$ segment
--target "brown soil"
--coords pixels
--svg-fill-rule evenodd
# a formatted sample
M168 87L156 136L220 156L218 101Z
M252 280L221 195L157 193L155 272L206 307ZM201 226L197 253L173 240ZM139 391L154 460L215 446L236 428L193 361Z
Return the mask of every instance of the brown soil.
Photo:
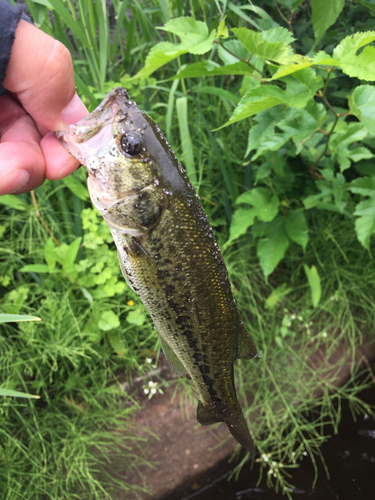
M148 460L154 464L153 470L145 466L139 471L145 478L150 494L142 493L131 500L152 500L172 499L176 500L182 498L179 492L191 492L204 486L205 472L223 460L228 460L237 445L236 441L231 437L225 424L206 427L198 425L195 416L196 406L184 405L185 412L181 410L179 395L172 399L174 386L170 386L163 394L155 394L150 401L145 395L140 396L143 408L136 414L137 423L150 429L159 439L154 438L150 439L146 455ZM358 348L356 354L356 362L366 365L367 359L375 358L375 344ZM350 370L350 360L337 375L337 385L342 385L349 378ZM316 367L323 363L327 363L323 352L318 349L316 353L310 360L311 367ZM176 377L171 373L165 360L161 359L159 370L162 377L172 379ZM140 476L134 472L126 477L127 483L140 484ZM343 348L338 348L328 362L333 364L337 358L343 355ZM129 496L117 500L130 500ZM138 394L143 394L139 389Z

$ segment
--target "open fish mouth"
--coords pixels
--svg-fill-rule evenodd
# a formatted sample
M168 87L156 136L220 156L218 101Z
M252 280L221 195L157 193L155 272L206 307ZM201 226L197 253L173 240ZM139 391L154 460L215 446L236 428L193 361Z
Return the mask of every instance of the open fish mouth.
M118 113L124 114L124 104L128 99L128 95L125 89L121 88L116 88L110 92L99 106L87 116L75 124L71 125L66 129L56 133L56 136L65 148L82 163L90 156L100 156L106 153L112 137L112 126Z

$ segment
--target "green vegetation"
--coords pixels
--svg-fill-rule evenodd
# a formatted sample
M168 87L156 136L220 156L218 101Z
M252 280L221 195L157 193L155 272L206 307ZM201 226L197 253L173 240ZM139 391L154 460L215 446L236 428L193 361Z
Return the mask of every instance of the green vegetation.
M237 301L247 327L262 356L251 362L240 361L235 371L238 388L268 482L291 497L291 471L306 453L317 463L325 432L336 432L343 398L348 400L354 414L372 411L360 400L360 392L372 382L370 376L360 382L354 354L364 337L371 341L375 315L375 268L372 256L375 208L374 123L375 1L271 0L247 2L211 0L155 1L26 0L37 26L64 42L72 52L78 92L91 111L114 86L126 87L132 99L160 125L178 156L182 159L200 196L226 260ZM146 374L159 352L156 333L138 297L123 283L109 229L90 205L82 168L65 180L45 183L31 194L0 196L0 313L37 315L41 322L2 323L0 337L0 389L41 396L38 400L0 397L0 490L4 499L115 499L120 489L134 497L137 488L121 480L126 469L143 465L146 442L131 422L138 405L119 383L118 375ZM350 364L351 378L341 387L335 386L343 364ZM181 380L186 392L191 395L191 386ZM255 398L251 406L246 403L250 394Z

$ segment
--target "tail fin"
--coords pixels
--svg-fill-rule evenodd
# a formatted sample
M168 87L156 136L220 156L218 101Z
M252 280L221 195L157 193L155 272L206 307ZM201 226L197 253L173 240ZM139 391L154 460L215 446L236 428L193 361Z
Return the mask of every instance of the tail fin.
M202 425L210 425L219 422L225 422L230 432L243 448L250 453L255 453L255 447L241 409L239 405L235 412L229 412L228 416L217 411L214 407L209 405L205 406L201 401L198 401L197 414L197 421Z

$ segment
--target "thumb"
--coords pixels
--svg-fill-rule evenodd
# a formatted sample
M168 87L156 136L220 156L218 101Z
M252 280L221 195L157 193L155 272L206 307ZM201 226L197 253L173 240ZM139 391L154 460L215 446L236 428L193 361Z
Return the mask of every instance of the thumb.
M34 121L53 131L62 130L69 124L77 122L88 113L84 105L75 93L75 88L73 66L71 57L67 47L24 20L20 20L16 29L15 38L12 48L11 55L3 85L9 91L15 93L26 111L31 115Z

